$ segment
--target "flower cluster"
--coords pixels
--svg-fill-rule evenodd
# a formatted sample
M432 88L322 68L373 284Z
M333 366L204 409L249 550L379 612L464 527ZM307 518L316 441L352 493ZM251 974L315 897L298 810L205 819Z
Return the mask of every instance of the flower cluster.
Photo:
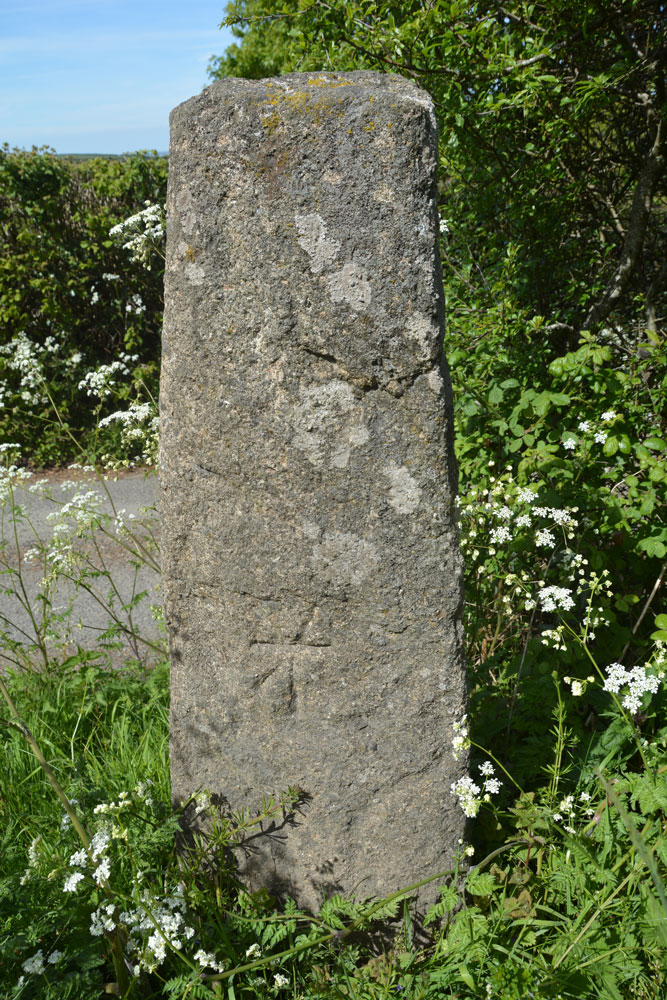
M461 753L467 751L471 745L469 737L466 716L463 716L460 722L453 722L453 728L454 734L451 741L452 749L452 753L455 760L459 760Z
M99 529L104 518L101 508L103 498L95 490L83 492L76 492L69 501L63 504L56 510L47 515L47 519L52 525L52 536L50 542L44 549L44 554L52 576L60 571L70 573L81 557L73 543L77 539L86 539ZM60 485L63 491L70 489L74 484L68 481Z
M161 246L165 233L165 212L163 207L146 200L145 208L113 227L108 234L112 236L121 236L127 240L123 244L123 248L129 251L132 261L142 264L146 269L150 271L152 257L155 252L161 253Z
M146 402L134 402L125 410L115 412L101 419L99 423L99 427L106 427L115 423L121 425L121 442L128 447L135 447L138 443L143 448L141 459L146 465L154 465L157 459L159 424L159 417L154 404Z
M575 451L580 443L580 439L575 432L569 431L564 434L562 441L563 448L568 451ZM608 431L598 426L593 431L593 443L604 445L608 436ZM604 411L600 416L600 422L604 424L610 424L618 418L616 412L612 410ZM590 420L583 420L578 422L578 430L582 436L590 435L592 429Z
M133 313L140 315L146 311L146 308L140 295L138 294L133 294L127 302L125 307L126 313Z
M23 402L27 404L38 404L47 402L47 397L41 391L45 382L42 359L38 358L38 353L52 353L45 344L41 349L21 330L8 344L0 346L0 354L4 354L7 358L6 365L8 369L16 371L19 376L19 393ZM50 342L49 346L53 347L55 343L52 338L47 338Z
M138 354L131 355L121 352L118 360L105 365L99 366L96 370L88 372L78 384L80 390L85 389L89 397L105 398L111 395L112 390L116 384L116 375L130 375L130 365L138 360Z
M636 666L629 670L619 663L613 663L606 668L606 676L603 686L605 691L616 693L624 692L621 703L634 716L640 709L645 695L652 695L658 692L661 683L665 676L665 672L661 670L657 673L650 673L650 665ZM662 663L659 658L658 665Z
M603 570L600 574L593 572L587 577L585 567L588 561L566 549L561 563L570 582L574 584L573 588L551 585L545 587L542 580L536 597L528 597L525 602L525 607L530 610L537 607L544 613L555 613L561 616L577 607L573 592L581 603L585 602L579 632L581 638L586 644L595 640L595 628L608 623L608 615L603 606L594 602L601 598L609 600L612 596L608 570ZM565 626L561 624L553 628L545 628L542 632L542 644L558 650L566 650Z
M538 592L538 598L540 605L542 611L547 612L562 610L567 611L574 607L574 602L569 589L555 586L543 587Z
M494 777L495 772L492 764L487 761L478 766L481 776L481 785L476 783L471 777L465 776L452 783L450 790L452 795L458 797L461 808L468 818L476 817L482 802L489 802L491 795L496 794L500 791L501 783L498 779Z
M552 817L555 822L562 825L566 833L575 834L576 830L574 824L578 821L589 820L594 814L594 810L590 807L591 796L587 793L581 792L577 802L572 794L565 796L560 802L557 811L553 813Z
M4 467L0 466L0 506L7 504L12 506L14 509L15 516L20 516L22 512L22 508L17 504L15 494L17 489L21 489L25 481L32 478L32 473L25 469L12 465Z
M111 825L105 824L97 830L92 839L89 851L79 850L70 855L69 866L77 868L75 872L67 877L63 889L66 893L75 892L80 882L85 881L85 868L95 866L92 877L96 885L100 885L108 881L110 874L110 861L106 854L108 850L113 831Z
M595 682L595 678L590 674L585 680L581 680L567 676L563 678L564 682L570 687L572 696L575 697L581 697L585 692L587 686Z
M28 865L20 881L20 885L25 885L30 879L40 860L41 849L43 849L42 837L39 835L32 840L28 850Z
M463 549L474 547L470 555L472 562L477 561L484 538L488 534L488 554L495 554L497 546L503 546L515 540L530 541L539 548L553 550L557 543L556 535L559 531L566 540L573 538L577 524L575 510L534 505L539 495L529 488L516 488L510 476L506 474L501 480L491 477L489 491L479 497L474 489L460 512L466 528L461 543Z
M91 914L90 934L97 937L122 925L127 931L126 952L134 964L132 971L135 976L143 969L153 973L165 959L169 947L177 951L183 951L184 941L194 938L195 930L187 921L186 905L181 885L177 886L169 895L155 896L147 889L140 889L139 882L135 881L134 890L137 896L135 908L119 913L115 904L104 904Z
M128 832L125 823L132 805L140 804L146 807L153 805L152 783L149 779L138 783L131 793L123 790L116 801L104 802L95 807L96 827L88 847L74 850L64 862L69 870L63 884L63 894L75 894L85 887L89 890L102 886L107 898L91 912L89 930L94 938L120 930L130 970L137 977L142 970L154 972L167 956L168 949L182 951L190 940L194 945L195 929L188 915L183 885L179 884L169 891L148 889L143 873L135 872L130 885L129 905L116 903L110 895L109 879L112 873L111 853L114 841L127 840ZM28 975L42 975L48 962L60 961L63 953L52 951L47 960L41 950L23 963L23 970ZM31 842L28 852L29 863L24 879L32 878L45 855L41 839L37 837ZM224 968L222 962L212 953L199 948L194 957L199 966L222 972ZM46 877L53 878L60 869L56 868Z
M224 966L216 957L213 953L204 951L203 949L199 949L194 956L195 961L200 965L202 969L211 968L218 972L224 972Z

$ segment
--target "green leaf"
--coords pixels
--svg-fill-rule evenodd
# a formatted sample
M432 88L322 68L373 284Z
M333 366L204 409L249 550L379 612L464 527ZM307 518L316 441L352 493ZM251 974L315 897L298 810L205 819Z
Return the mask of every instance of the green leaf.
M603 454L608 457L613 456L618 451L619 445L618 439L613 436L607 438L603 446Z
M475 982L471 974L466 965L463 963L458 967L459 974L464 983L472 990L474 991L476 988Z
M496 889L497 885L495 878L490 872L479 872L472 870L466 880L466 889L471 895L480 896L488 896Z
M645 439L643 443L645 447L655 451L663 451L667 449L667 445L663 439L658 437L650 437Z
M660 536L652 536L642 540L637 545L638 549L645 552L648 556L658 558L663 558L667 552L667 548L663 542Z
M489 402L492 404L501 403L505 395L499 385L494 385L491 389L488 396Z
M658 628L662 628L667 629L667 614L660 614L655 617L655 624Z

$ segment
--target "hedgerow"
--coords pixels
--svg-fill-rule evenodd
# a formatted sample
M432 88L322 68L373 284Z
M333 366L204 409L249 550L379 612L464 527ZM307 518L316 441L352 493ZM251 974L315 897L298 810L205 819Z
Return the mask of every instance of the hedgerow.
M119 388L121 398L134 397L133 383L141 382L154 394L157 385L162 309L162 259L153 253L144 267L138 266L120 239L109 234L111 229L146 205L164 205L167 174L167 158L145 153L114 159L104 158L76 161L58 156L48 149L11 150L5 145L0 152L0 212L2 237L0 259L0 440L20 443L24 456L39 467L60 464L83 453L90 459L117 448L121 441L116 426L101 435L96 426L114 400L110 397L100 408L80 385L88 372L116 362L122 353L129 360L129 376Z

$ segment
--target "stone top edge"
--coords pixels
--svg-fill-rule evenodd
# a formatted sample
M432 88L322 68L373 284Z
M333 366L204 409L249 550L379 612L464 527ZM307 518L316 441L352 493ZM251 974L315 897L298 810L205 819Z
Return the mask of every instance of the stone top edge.
M290 95L298 91L312 91L314 96L345 88L351 97L356 98L367 95L376 95L380 98L389 97L403 99L418 103L432 112L433 104L430 94L412 81L397 74L366 70L345 72L327 71L312 71L252 80L236 77L229 77L215 81L196 95L175 107L171 114L185 114L199 106L200 102L233 97L242 103L244 98L257 99L259 95L272 98Z

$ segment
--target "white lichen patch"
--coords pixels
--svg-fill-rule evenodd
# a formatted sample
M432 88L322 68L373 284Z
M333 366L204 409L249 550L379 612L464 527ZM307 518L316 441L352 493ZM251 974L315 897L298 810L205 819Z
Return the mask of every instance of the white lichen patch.
M351 308L358 312L365 310L370 306L372 295L371 288L366 272L353 261L348 261L341 270L329 276L327 280L331 299L335 302L345 301Z
M367 442L369 438L369 433L367 427L362 423L352 423L344 429L340 439L333 444L331 463L334 467L341 468L347 468L352 450L357 447Z
M404 466L399 466L391 461L384 473L390 481L389 496L389 503L398 513L407 514L414 512L419 505L422 493L421 489L416 481Z
M295 410L293 420L294 431L293 444L305 453L309 461L318 468L326 464L339 468L347 467L352 450L368 440L369 435L350 385L344 381L336 380L301 392L301 401Z
M197 216L195 200L189 188L185 187L177 192L175 199L176 211L180 219L181 230L187 235L193 234L197 228Z
M428 373L427 380L429 387L435 395L440 396L444 394L444 381L440 372L438 369L434 369Z
M409 317L406 323L406 332L409 337L417 342L422 350L423 354L427 357L431 356L433 348L439 337L439 329L428 316L420 313L415 313Z
M191 284L199 286L204 283L205 275L205 270L199 265L193 262L186 264L184 271L187 279Z
M323 571L335 585L359 585L376 571L380 559L373 544L351 533L337 532L328 532L321 543L313 547L312 561L316 570Z
M318 274L332 267L340 250L340 243L334 239L327 238L325 223L319 214L313 213L308 215L295 215L295 220L299 244L309 255L311 259L311 273Z

